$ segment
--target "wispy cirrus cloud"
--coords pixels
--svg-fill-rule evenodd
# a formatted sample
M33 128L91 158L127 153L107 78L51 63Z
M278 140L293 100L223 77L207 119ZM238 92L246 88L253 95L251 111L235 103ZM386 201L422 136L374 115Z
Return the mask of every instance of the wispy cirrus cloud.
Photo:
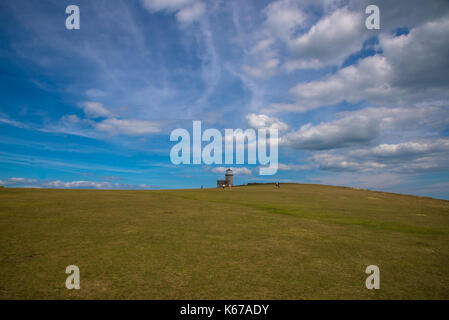
M113 135L122 134L126 135L135 136L150 134L160 132L161 130L161 122L143 120L129 119L123 119L109 118L97 123L95 123L94 126L96 130L106 132Z

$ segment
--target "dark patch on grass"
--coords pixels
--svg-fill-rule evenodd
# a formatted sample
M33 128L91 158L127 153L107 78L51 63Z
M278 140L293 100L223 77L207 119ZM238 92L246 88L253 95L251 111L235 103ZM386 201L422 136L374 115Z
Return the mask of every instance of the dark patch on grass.
M38 257L41 254L29 254L31 255L17 256L13 256L7 257L2 260L2 263L14 263L21 262Z

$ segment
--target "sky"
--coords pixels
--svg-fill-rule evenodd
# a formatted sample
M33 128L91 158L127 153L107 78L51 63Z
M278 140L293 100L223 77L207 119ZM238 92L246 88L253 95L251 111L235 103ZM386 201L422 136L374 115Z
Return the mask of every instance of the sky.
M275 176L260 176L257 165L233 165L235 184L276 181L336 185L449 199L449 2L445 0L416 1L265 0L97 0L81 1L45 0L40 1L2 0L0 4L0 185L14 187L129 189L157 189L215 187L217 179L223 178L226 165L174 165L170 160L170 133L178 127L192 131L192 121L201 120L203 129L214 128L224 132L224 128L279 128L279 170ZM65 8L72 3L80 7L80 30L67 30ZM373 4L380 8L380 30L369 30L365 27L366 7Z

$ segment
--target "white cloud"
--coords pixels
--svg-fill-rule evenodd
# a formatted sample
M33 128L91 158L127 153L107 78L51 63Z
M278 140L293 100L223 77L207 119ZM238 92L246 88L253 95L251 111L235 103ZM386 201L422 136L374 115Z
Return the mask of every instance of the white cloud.
M275 1L269 4L264 11L266 15L266 19L265 23L266 27L272 31L275 35L282 39L287 40L290 38L297 27L305 25L306 16L299 7L299 3L289 0L282 0L280 1Z
M299 69L316 69L330 65L341 65L349 55L360 50L368 35L363 25L363 15L361 10L350 11L346 8L341 8L340 2L329 3L329 1L304 1L281 0L270 3L264 10L266 19L260 32L262 34L269 35L269 37L259 42L250 52L257 51L260 55L275 51L271 47L275 45L274 39L279 40L287 49L282 68L289 72ZM246 68L246 72L253 76L260 77L264 68L259 66L257 70ZM317 9L322 10L324 15L314 25L309 24L315 20L314 13ZM264 72L265 77L273 75L275 70L268 73Z
M294 148L308 150L321 150L346 147L355 144L363 144L371 141L378 136L380 131L379 120L375 118L371 118L367 115L360 113L354 113L345 117L330 122L313 125L310 123L304 125L298 130L287 134L280 139L280 144L289 146Z
M161 131L161 123L157 121L142 120L136 119L121 119L116 117L99 102L83 102L81 105L87 118L80 118L76 115L63 115L57 125L48 125L43 129L41 131L65 133L94 138L100 138L102 135L98 133L106 133L109 135L123 135L136 136L156 133ZM106 118L104 119L96 119L98 118Z
M289 39L287 44L295 55L295 58L286 65L290 71L296 68L303 68L310 67L317 68L318 66L333 65L339 65L352 53L360 50L365 39L364 30L362 23L362 16L360 12L352 12L345 9L337 9L332 14L321 19L305 33L293 39Z
M26 124L13 120L5 118L0 118L0 123L1 123L13 126L20 128L27 128L28 126Z
M280 62L279 59L275 58L270 58L261 62L256 66L245 65L244 64L243 69L246 73L252 77L257 78L265 79L271 76L275 73Z
M364 100L369 100L374 99L378 101L383 101L390 97L393 93L397 94L401 93L390 86L391 74L391 67L388 63L385 57L377 55L364 59L357 64L349 66L340 70L335 74L327 77L323 80L319 80L298 84L289 91L294 97L297 102L290 104L273 104L270 111L288 111L305 112L326 105L333 105L342 101L354 103Z
M251 61L255 61L255 64L259 66L259 68L264 68L269 69L271 64L271 68L276 68L280 62L278 57L279 55L276 47L276 43L274 38L269 36L270 37L264 38L256 43L249 51L251 57Z
M174 11L178 10L187 5L195 1L196 0L142 0L143 6L147 9L153 12L155 12L163 10Z
M351 11L346 8L338 8L339 4L335 3L331 5L326 1L305 1L301 2L290 0L280 0L270 3L263 11L266 18L261 27L254 33L253 38L257 40L256 44L248 51L252 64L243 64L243 70L250 76L255 78L266 79L276 74L280 68L289 72L299 69L316 69L330 65L340 65L351 54L361 49L364 41L367 37L362 21L363 16L361 11ZM315 11L318 8L323 11L323 17L314 24L310 25L315 19ZM334 10L328 10L331 6Z
M88 117L93 118L102 117L106 117L110 115L110 112L104 107L102 103L96 102L87 101L82 103L81 106L84 112Z
M296 31L297 27L302 25L306 17L299 8L296 2L288 0L283 0L270 3L263 11L266 17L264 24L261 27L253 36L257 41L255 45L248 51L251 63L244 64L242 68L245 73L254 78L266 79L276 74L281 63L276 42L278 39L285 41Z
M66 115L62 117L60 121L63 123L75 124L78 123L82 121L77 115L71 114L73 115Z
M95 188L99 189L104 188L111 188L112 184L108 182L104 182L82 181L75 181L65 182L58 180L54 180L56 181L50 181L42 183L44 187L53 188Z
M425 139L410 141L394 144L381 144L375 147L368 149L363 149L354 151L350 154L353 156L365 158L374 158L378 160L395 159L400 159L413 158L425 155L426 156L438 153L449 153L449 138L437 138L435 139Z
M191 5L186 7L185 7L176 13L176 17L178 21L184 24L189 24L197 20L204 14L206 9L206 5L202 2L196 2Z
M322 63L319 59L313 58L311 58L306 60L300 59L295 59L289 60L284 63L283 68L288 71L286 72L291 72L298 69L319 69L323 67Z
M114 135L121 134L134 136L154 133L161 132L160 123L155 121L151 121L130 119L123 119L109 118L94 124L95 129Z
M120 135L139 136L161 132L162 123L158 121L141 120L133 119L121 119L112 117L97 121L90 119L81 119L75 115L66 115L61 118L57 124L50 124L38 131L61 133L75 135L97 139L105 138L105 133L110 136Z
M19 177L12 177L2 180L0 180L0 185L5 186L15 185L28 184L32 184L38 181L35 179L31 179Z
M404 136L408 132L417 132L423 129L427 134L432 133L436 134L447 127L449 123L449 110L445 107L438 107L428 106L426 107L416 107L410 108L400 107L396 108L374 107L370 107L355 111L339 113L335 120L314 125L310 123L304 125L298 130L291 132L280 138L280 144L303 150L322 150L342 148L354 145L365 145L383 137L389 134L395 136Z
M274 43L274 39L272 38L267 38L261 40L252 47L250 51L251 54L265 54L267 50L271 49L270 48Z
M305 112L323 106L334 105L344 101L355 103L365 101L378 104L384 103L400 105L414 105L426 103L437 103L449 101L449 59L449 44L445 35L449 34L449 21L446 17L435 21L428 22L411 30L408 35L395 36L389 35L381 35L379 45L383 53L368 57L360 60L355 64L339 70L334 74L328 76L323 79L298 84L289 91L296 102L290 103L276 103L267 108L264 112L277 111L286 111ZM309 63L299 60L286 65L286 69L293 69L296 63ZM310 63L317 67L318 63L313 59ZM334 45L328 45L333 49Z
M449 79L447 75L449 74L449 42L446 37L449 33L449 16L446 17L433 21L428 22L411 30L409 34L396 37L384 34L380 36L380 45L389 62L392 66L394 71L392 83L394 86L403 87L413 90L418 90L422 91L431 88L449 88ZM433 90L430 94L436 94Z
M371 161L360 162L341 154L336 154L325 152L327 153L319 153L314 155L313 160L318 164L319 168L324 170L339 171L354 171L363 172L368 171L373 169L377 169L385 167L385 165L377 162Z
M132 184L114 183L107 181L86 181L82 180L74 181L48 180L43 180L33 179L18 177L11 177L0 181L0 185L12 187L33 188L47 188L70 189L145 189L154 188L154 186L143 184L136 185Z
M143 6L151 12L165 11L171 13L176 12L176 17L178 21L183 24L189 24L197 20L205 13L206 9L206 5L202 1L194 0L142 0Z
M421 138L398 143L385 143L370 147L365 147L348 150L343 153L328 152L318 153L313 156L313 160L318 164L321 169L335 171L345 171L370 172L374 171L404 173L421 173L429 171L439 172L448 170L449 166L449 138Z
M271 117L264 114L256 114L252 113L247 115L246 118L249 126L256 129L277 129L281 131L286 131L289 127L287 124L274 117Z

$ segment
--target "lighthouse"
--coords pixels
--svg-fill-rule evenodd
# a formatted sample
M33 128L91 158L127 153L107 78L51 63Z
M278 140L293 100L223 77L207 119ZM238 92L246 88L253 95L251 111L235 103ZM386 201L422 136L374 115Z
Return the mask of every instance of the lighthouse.
M233 175L234 175L232 170L231 169L227 169L225 175L226 178L225 178L227 186L233 186Z
M217 188L222 188L229 187L229 188L233 186L233 178L234 174L232 170L230 168L226 170L225 175L225 180L217 180Z

